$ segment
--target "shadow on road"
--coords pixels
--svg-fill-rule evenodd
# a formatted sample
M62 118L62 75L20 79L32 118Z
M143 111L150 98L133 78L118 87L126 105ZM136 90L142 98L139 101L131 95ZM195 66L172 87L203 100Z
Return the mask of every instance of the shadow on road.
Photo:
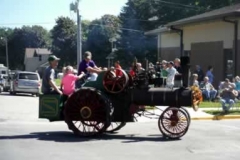
M143 142L147 141L154 142L165 142L176 141L178 140L173 140L167 139L163 137L159 134L160 135L150 135L146 137L134 135L134 134L125 135L113 134L104 134L97 136L91 137L85 138L87 137L80 137L76 136L70 132L64 131L61 131L57 132L38 132L32 133L25 135L2 136L0 136L0 141L2 140L6 140L25 139L35 139L45 141L65 142L80 142L106 140L106 141L111 140L123 140L122 143L126 143Z

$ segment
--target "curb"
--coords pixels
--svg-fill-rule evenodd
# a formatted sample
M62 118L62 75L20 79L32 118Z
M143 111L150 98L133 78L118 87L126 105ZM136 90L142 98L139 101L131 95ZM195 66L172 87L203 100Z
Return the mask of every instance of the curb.
M216 115L216 116L202 117L194 117L190 119L192 120L218 120L233 119L240 119L240 115Z

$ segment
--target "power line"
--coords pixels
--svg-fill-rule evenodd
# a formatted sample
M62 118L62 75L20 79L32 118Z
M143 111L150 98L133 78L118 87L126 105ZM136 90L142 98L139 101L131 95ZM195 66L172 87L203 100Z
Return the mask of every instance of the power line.
M145 31L138 30L127 28L120 27L116 27L108 25L94 24L90 24L89 26L93 25L94 26L99 26L111 28L117 28L123 30L133 31L138 32L143 32ZM41 22L37 23L10 23L0 24L0 25L4 26L5 25L22 25L27 24L31 25L42 24L53 24L56 22ZM76 22L75 20L74 22Z
M182 3L171 2L160 0L154 0L154 1L167 4L173 5L178 6L176 5L183 7L185 7L195 9L201 9L201 8L190 5L180 4Z
M128 18L127 18L122 17L118 19L122 19L133 20L141 21L150 22L156 22L158 20L148 20L142 19L132 18Z
M4 26L9 25L35 25L48 24L54 24L57 22L38 22L34 23L4 23L0 24L0 25Z
M132 29L120 27L115 27L108 25L92 24L89 25L91 25L105 27L112 28L116 28L122 30L126 30L131 31L144 33L144 31L140 30Z

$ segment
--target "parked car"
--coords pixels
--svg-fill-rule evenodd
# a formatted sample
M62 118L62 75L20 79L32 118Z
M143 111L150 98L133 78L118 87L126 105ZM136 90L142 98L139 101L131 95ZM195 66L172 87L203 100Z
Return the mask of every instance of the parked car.
M8 92L10 88L10 73L9 76L3 75L0 74L0 93L3 92Z
M10 90L10 94L15 95L13 94L20 93L30 93L30 94L38 96L40 92L41 86L40 77L38 73L34 72L19 71L15 73L12 80L11 79Z

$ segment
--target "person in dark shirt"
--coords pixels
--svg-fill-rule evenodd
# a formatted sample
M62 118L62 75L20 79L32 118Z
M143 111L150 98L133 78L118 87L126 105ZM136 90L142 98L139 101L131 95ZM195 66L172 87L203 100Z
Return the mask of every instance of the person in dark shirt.
M96 80L97 76L99 75L96 75L102 71L102 70L97 67L95 63L92 59L92 55L91 52L88 51L84 53L84 58L80 63L78 67L78 74L79 76L82 72L85 73L86 76L85 79ZM79 88L86 82L84 81L86 80L82 79L78 81L76 81L76 87Z
M55 73L54 69L58 66L58 62L60 59L53 55L48 58L49 63L49 67L46 68L42 79L42 93L45 94L58 94L62 95L62 91L56 86L55 81Z
M88 77L89 77L91 73L99 73L103 70L101 70L97 67L95 63L92 59L92 56L91 52L87 51L88 52L85 52L84 56L84 60L79 64L78 71L78 75L80 75L83 71L87 76Z
M203 71L199 65L196 65L196 71L195 69L194 74L197 74L198 76L198 82L202 82L204 80L204 76L205 76Z

